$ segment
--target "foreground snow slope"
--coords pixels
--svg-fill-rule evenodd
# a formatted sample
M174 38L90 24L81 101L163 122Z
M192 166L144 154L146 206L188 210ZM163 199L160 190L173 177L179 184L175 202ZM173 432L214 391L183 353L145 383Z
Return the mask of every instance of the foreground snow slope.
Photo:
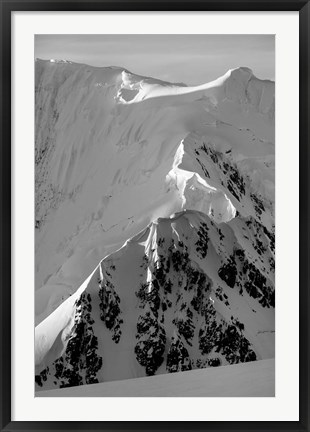
M36 396L45 397L139 397L178 397L182 396L227 397L271 397L275 396L274 380L275 376L275 363L273 359L259 361L217 368L199 370L175 374L154 376L152 377L102 383L100 384L86 385L68 389L61 389L39 392Z
M67 62L36 60L36 323L40 322L82 284L104 256L116 250L128 239L159 217L167 217L172 213L187 208L196 209L213 215L217 222L226 221L233 217L236 209L244 216L258 216L254 206L264 207L261 217L268 229L272 230L274 182L274 82L258 80L247 67L231 70L214 82L196 87L177 85L135 75L121 68L98 68ZM239 199L239 185L233 185L238 170L246 193ZM214 153L214 161L199 148L204 146ZM221 170L224 163L227 168L226 173Z

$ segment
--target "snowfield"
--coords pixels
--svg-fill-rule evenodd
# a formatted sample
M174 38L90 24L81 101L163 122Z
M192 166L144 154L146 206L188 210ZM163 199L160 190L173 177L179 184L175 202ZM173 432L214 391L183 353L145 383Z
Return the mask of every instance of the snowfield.
M99 388L103 382L113 392L118 389L108 382L155 375L160 393L162 374L181 372L194 378L200 374L204 380L228 370L244 370L244 380L251 370L257 377L266 375L257 391L271 395L274 388L271 363L261 361L274 357L275 266L274 221L274 82L258 80L250 69L243 67L229 71L217 80L197 87L169 83L137 75L118 67L100 68L63 61L45 61L36 59L36 291L35 295L36 317L35 341L36 389L42 394L54 388L88 385L84 388ZM245 384L243 391L259 396ZM227 381L227 393L234 386Z

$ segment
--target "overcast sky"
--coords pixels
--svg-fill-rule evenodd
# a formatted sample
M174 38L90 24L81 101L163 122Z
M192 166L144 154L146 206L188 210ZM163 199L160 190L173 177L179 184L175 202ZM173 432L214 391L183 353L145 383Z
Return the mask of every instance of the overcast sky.
M243 66L251 68L256 76L262 79L275 79L275 44L273 35L35 35L35 57L46 59L64 59L96 66L119 66L124 67L134 73L173 82L183 82L187 84L202 84L223 75L228 69Z

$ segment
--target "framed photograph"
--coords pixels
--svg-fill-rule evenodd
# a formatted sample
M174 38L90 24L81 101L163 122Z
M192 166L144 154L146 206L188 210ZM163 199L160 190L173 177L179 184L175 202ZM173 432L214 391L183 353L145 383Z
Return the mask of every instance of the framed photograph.
M308 261L309 1L211 1L188 3L152 3L108 0L91 2L1 1L2 57L1 228L1 430L309 430Z

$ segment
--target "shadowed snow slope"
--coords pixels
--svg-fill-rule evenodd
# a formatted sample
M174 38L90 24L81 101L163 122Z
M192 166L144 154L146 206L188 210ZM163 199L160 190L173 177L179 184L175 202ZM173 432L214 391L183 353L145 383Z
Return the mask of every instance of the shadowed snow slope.
M118 67L99 68L63 61L45 61L37 59L36 64L36 223L36 348L37 386L42 389L129 378L188 369L229 364L271 357L274 353L274 82L258 80L249 69L244 67L228 71L223 77L201 86L189 87L140 76Z

